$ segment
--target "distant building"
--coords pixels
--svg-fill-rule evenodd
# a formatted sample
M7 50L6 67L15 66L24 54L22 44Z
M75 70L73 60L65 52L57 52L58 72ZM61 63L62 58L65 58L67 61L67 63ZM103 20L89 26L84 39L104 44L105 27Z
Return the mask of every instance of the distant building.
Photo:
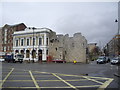
M24 56L24 60L34 60L35 62L38 61L46 61L49 54L49 46L50 42L49 42L53 37L54 36L56 35L55 32L54 32L51 30L47 28L27 28L23 31L20 31L14 32L13 37L14 43L13 41L14 45L13 43L14 56L15 55L18 53L23 54Z
M11 25L9 25L7 24L0 28L0 53L10 54L13 53L13 36L12 36L15 31L21 31L25 29L26 27L27 26L23 23L19 23L21 24Z
M88 45L88 49L90 53L94 50L92 49L95 49L97 46L96 47L97 43L89 43Z
M119 42L120 38L120 35L115 35L106 45L104 48L104 52L106 56L114 57L120 55L120 40Z
M89 43L88 46L89 58L91 60L96 60L97 58L101 53L100 49L97 45L97 43Z

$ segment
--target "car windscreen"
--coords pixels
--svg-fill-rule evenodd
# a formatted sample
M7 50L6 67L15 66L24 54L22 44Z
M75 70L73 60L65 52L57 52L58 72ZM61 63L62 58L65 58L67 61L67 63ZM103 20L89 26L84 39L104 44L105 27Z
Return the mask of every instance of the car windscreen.
M23 58L25 56L21 55L17 55L18 58Z
M104 57L100 57L97 59L104 59Z

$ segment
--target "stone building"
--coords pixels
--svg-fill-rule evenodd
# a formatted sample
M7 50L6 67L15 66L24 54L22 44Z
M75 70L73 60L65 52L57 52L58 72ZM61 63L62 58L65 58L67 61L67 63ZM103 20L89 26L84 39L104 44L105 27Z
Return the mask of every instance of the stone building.
M51 57L52 55L53 59L61 59L66 61L67 62L73 62L75 59L77 62L81 62L85 63L87 62L86 53L87 45L87 41L84 36L81 35L81 33L76 33L72 36L74 37L69 37L69 36L68 34L64 35L56 35L55 39L51 42L50 47L49 53Z
M39 61L46 61L48 56L49 56L49 45L51 40L53 40L53 37L57 34L51 30L47 28L27 28L23 31L20 31L14 32L13 37L14 42L12 43L14 43L13 47L14 51L14 56L19 53L19 54L23 54L24 56L24 60L27 60L36 61L34 62Z
M13 38L12 34L16 31L20 31L25 29L26 27L27 26L23 23L19 23L21 24L11 25L7 25L9 24L4 25L1 29L0 27L0 52L2 53L11 54L13 51Z

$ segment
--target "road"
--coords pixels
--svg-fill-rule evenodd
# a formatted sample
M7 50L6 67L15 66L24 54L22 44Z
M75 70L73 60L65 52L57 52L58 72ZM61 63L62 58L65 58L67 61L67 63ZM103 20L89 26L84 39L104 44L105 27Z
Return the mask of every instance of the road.
M110 89L119 90L119 86L118 82L120 78L115 76L114 74L118 72L118 67L115 65L111 65L110 63L104 64L96 64L96 61L93 61L88 64L76 63L78 64L68 63L41 63L21 63L23 64L17 63L9 63L3 62L2 65L2 78L0 86L1 89L2 87L2 90L8 90L8 89L12 90L16 90L20 89L25 90L42 90L40 89L54 90L59 89L59 90L63 89L76 90L83 89L87 90L92 88L92 90L97 90L106 89L104 90Z

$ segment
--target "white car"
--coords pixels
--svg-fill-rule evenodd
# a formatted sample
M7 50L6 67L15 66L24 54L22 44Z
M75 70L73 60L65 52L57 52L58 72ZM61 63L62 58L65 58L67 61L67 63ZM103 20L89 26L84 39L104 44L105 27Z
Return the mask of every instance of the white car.
M0 58L1 63L2 61L6 61L4 60L6 59Z
M120 64L120 58L119 57L115 57L117 58L113 58L111 61L111 64Z

